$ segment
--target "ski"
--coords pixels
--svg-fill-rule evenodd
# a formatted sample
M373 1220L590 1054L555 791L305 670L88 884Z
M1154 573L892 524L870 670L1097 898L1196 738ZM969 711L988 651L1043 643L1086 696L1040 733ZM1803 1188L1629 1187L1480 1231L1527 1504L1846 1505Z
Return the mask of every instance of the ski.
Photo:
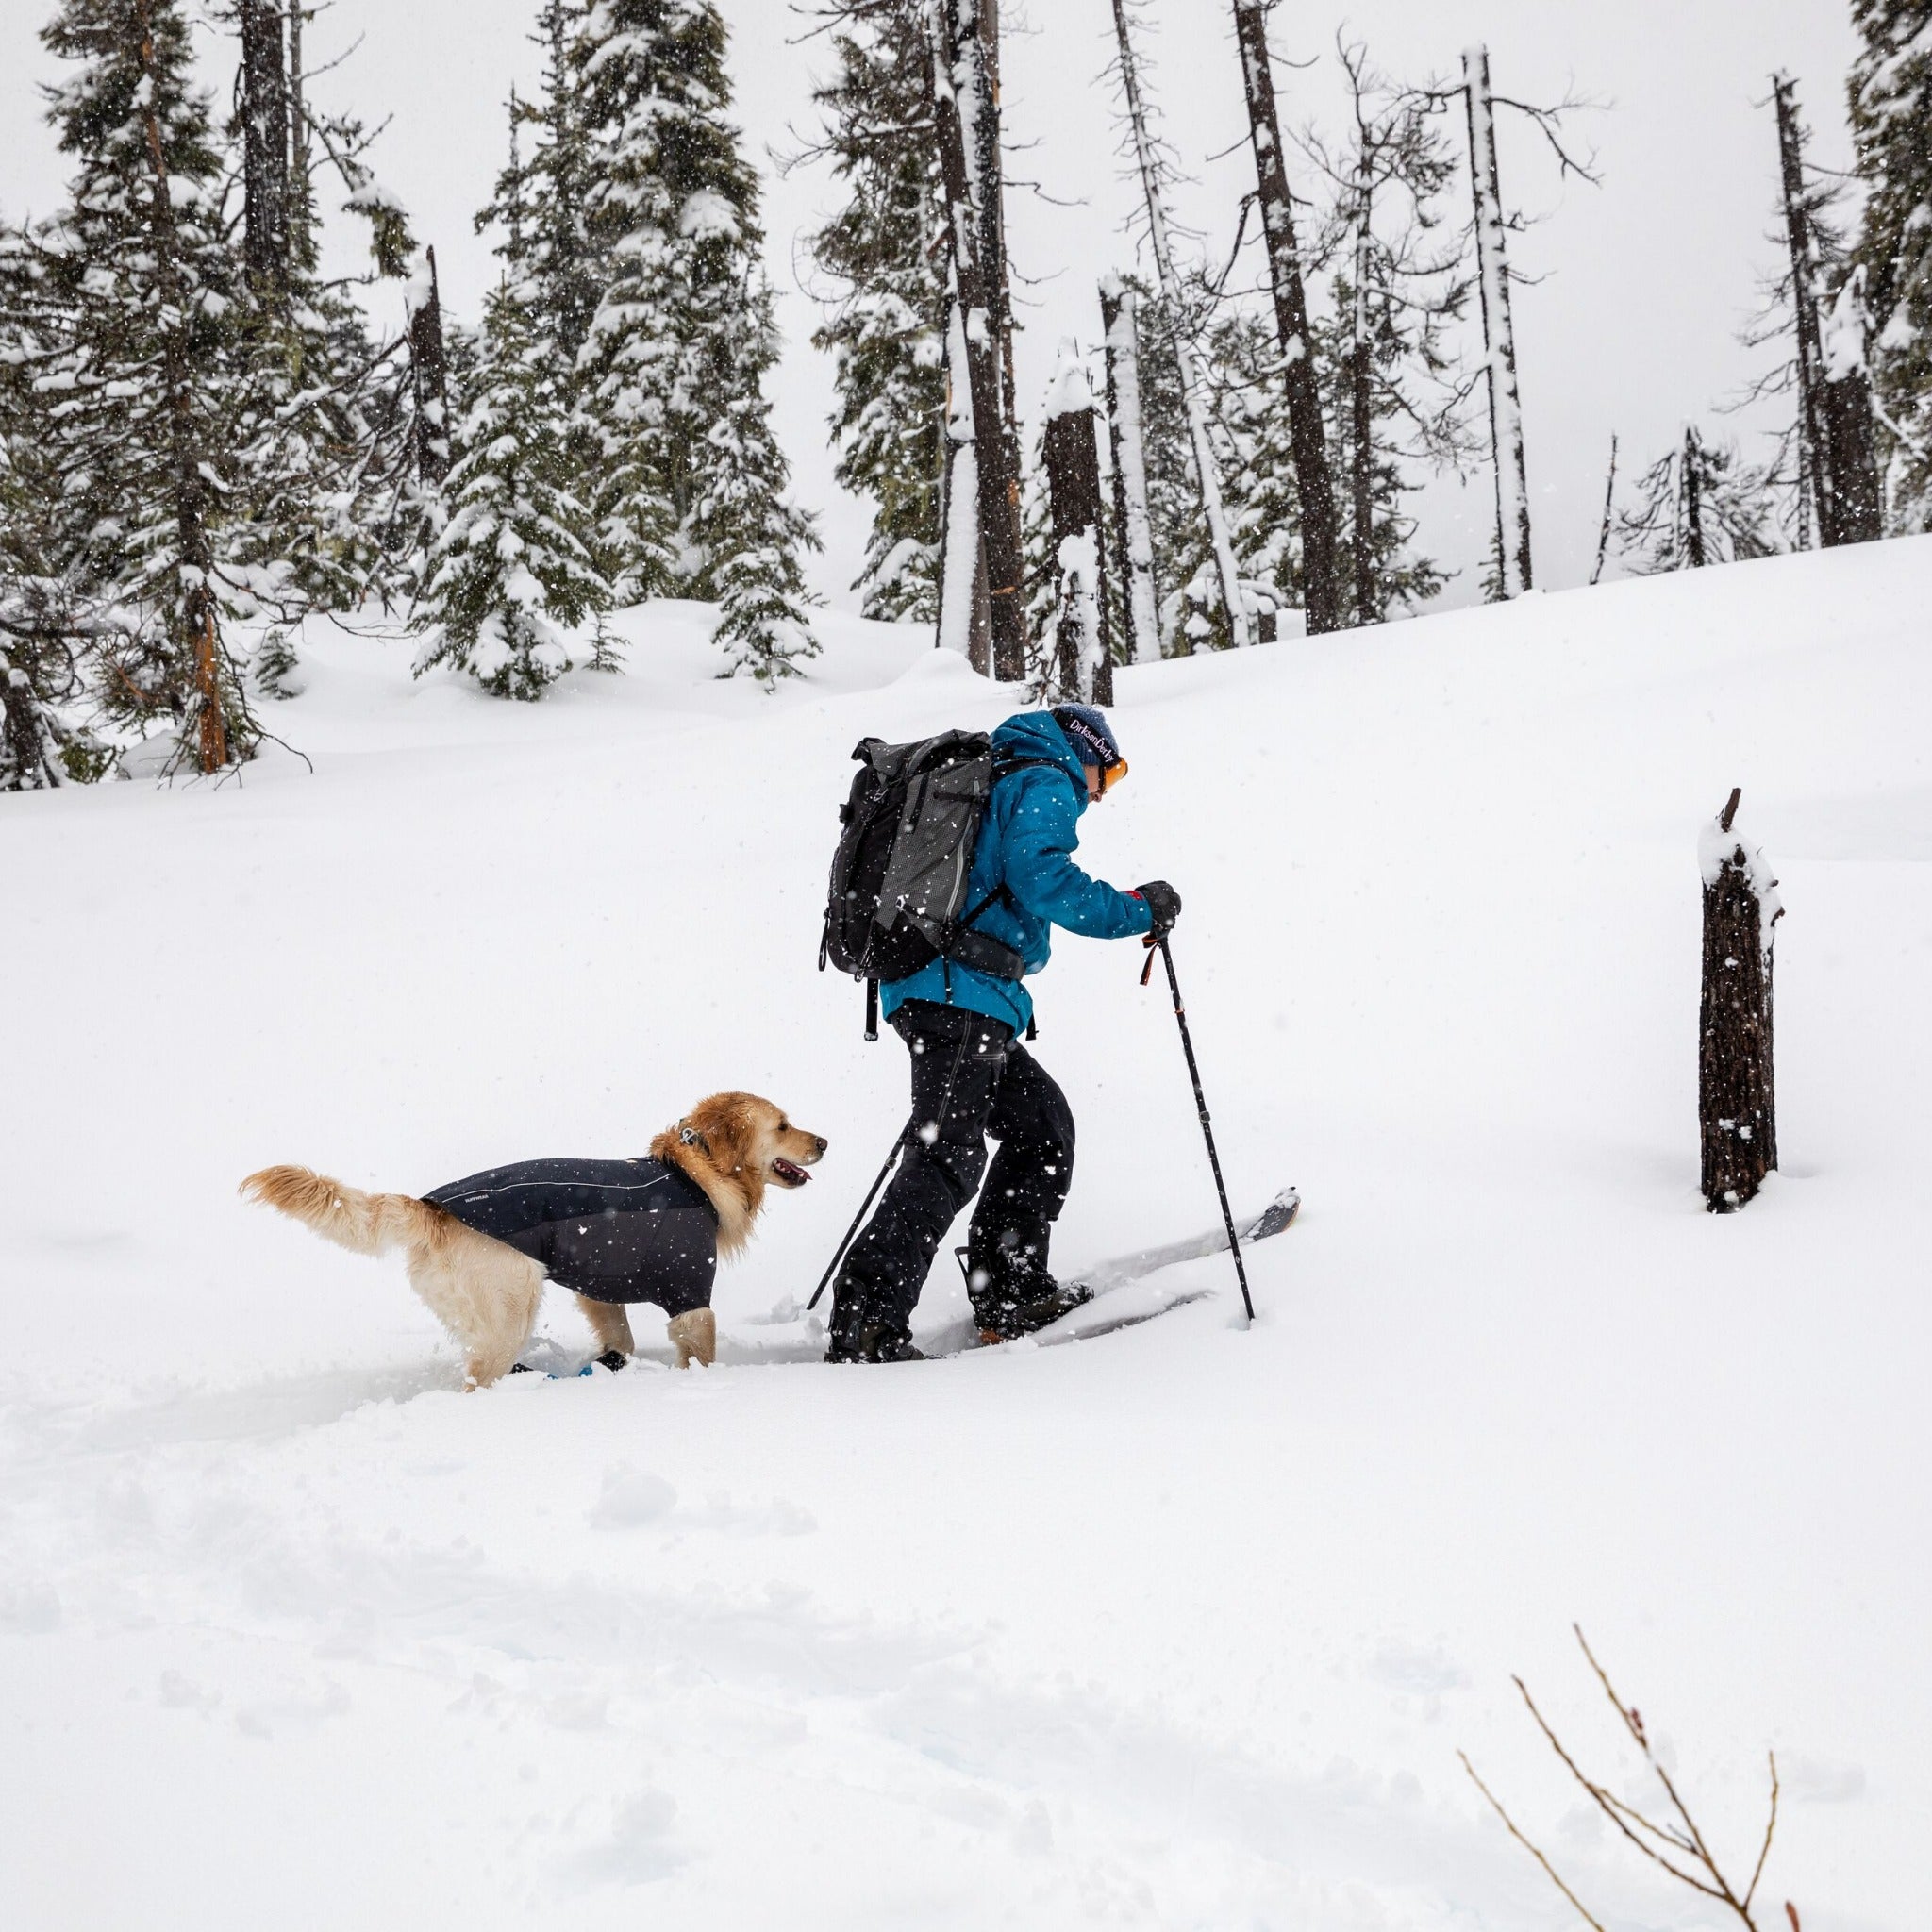
M1089 1289L1091 1296L1058 1321L1022 1340L1042 1345L1054 1345L1119 1331L1208 1297L1212 1290L1150 1287L1144 1294L1125 1294L1122 1291L1182 1262L1209 1257L1229 1248L1225 1225L1217 1225L1196 1236L1093 1263L1069 1278L1064 1287ZM1302 1203L1297 1188L1286 1187L1259 1212L1237 1224L1236 1233L1243 1247L1284 1232L1296 1220ZM929 1353L949 1357L1001 1343L987 1343L969 1321L937 1337L923 1339ZM964 1271L964 1249L955 1251Z

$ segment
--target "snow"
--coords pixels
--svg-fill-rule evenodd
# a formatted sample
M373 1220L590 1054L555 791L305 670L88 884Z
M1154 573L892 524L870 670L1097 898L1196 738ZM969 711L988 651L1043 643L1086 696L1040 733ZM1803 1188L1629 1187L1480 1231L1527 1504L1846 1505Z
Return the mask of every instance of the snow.
M0 1902L19 1927L926 1927L1557 1928L1569 1910L1463 1777L1458 1747L1609 1926L1713 1927L1576 1804L1508 1683L1517 1670L1588 1764L1641 1796L1568 1628L1578 1620L1733 1865L1755 1856L1767 1746L1786 1784L1762 1923L1795 1900L1807 1932L1906 1932L1922 1918L1928 1684L1926 1189L1915 1129L1932 1071L1930 539L1719 568L1117 673L1128 778L1083 821L1083 860L1118 883L1168 875L1187 899L1173 948L1236 1210L1300 1184L1301 1223L1248 1257L1259 1322L1244 1332L1225 1257L1171 1272L1208 1298L1109 1338L886 1370L813 1365L798 1310L903 1119L903 1051L860 1042L860 990L813 970L823 877L855 741L991 724L1016 705L921 633L826 616L823 656L774 695L717 676L708 608L662 604L611 617L631 675L567 674L538 705L494 702L446 671L411 681L406 642L313 628L299 641L305 692L268 720L316 769L275 748L236 784L75 788L0 801L7 918L0 1401ZM638 1324L654 1364L460 1395L455 1353L401 1278L234 1198L235 1181L268 1160L311 1161L356 1184L421 1190L506 1158L632 1151L711 1087L766 1091L831 1142L810 1188L774 1202L748 1257L720 1275L721 1366L678 1375L655 1322ZM1201 1232L1219 1219L1166 990L1139 990L1140 949L1061 938L1040 991L1039 1046L1079 1116L1080 1163L1055 1255L1064 1268ZM1696 1190L1697 833L1734 783L1799 915L1779 927L1780 1173L1740 1215L1707 1216ZM553 1297L542 1358L575 1368L590 1338ZM961 1288L942 1253L920 1332L958 1323Z

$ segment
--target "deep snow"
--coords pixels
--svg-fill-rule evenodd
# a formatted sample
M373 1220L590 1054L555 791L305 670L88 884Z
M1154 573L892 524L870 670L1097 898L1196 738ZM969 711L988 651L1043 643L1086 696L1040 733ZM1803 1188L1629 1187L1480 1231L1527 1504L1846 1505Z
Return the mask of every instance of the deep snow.
M1010 703L910 634L833 619L812 678L772 698L711 678L704 612L673 605L629 615L630 676L575 674L536 708L408 676L408 646L318 632L278 728L316 767L275 754L229 786L121 786L0 801L6 1215L0 1235L0 1917L11 1927L791 1926L1558 1927L1569 1908L1486 1811L1455 1759L1460 1746L1612 1926L1710 1924L1591 1823L1515 1703L1513 1670L1596 1763L1629 1767L1568 1632L1574 1618L1667 1747L1732 1863L1750 1865L1768 1745L1786 1780L1764 1923L1791 1896L1808 1932L1906 1931L1923 1919L1927 1772L1927 1192L1916 1131L1932 1074L1931 539L1625 585L1118 675L1130 780L1085 821L1084 860L1120 884L1165 874L1187 895L1174 947L1236 1205L1301 1184L1302 1224L1251 1257L1260 1324L1241 1332L1225 1258L1175 1271L1215 1297L1094 1342L876 1371L808 1366L791 1319L902 1119L903 1049L861 1044L858 990L813 969L820 889L854 741L997 720ZM407 1191L526 1155L627 1152L716 1085L768 1091L832 1149L721 1284L724 1364L458 1392L456 1356L401 1278L234 1200L240 1175L282 1158ZM1064 940L1041 982L1040 1052L1074 1098L1082 1139L1060 1263L1195 1232L1216 1212L1168 1002L1132 947ZM1699 829L1735 783L1790 909L1776 941L1781 1174L1740 1217L1701 1212L1694 1111ZM928 1333L958 1318L961 1291L943 1256L921 1313ZM588 1336L553 1297L546 1358L579 1358Z

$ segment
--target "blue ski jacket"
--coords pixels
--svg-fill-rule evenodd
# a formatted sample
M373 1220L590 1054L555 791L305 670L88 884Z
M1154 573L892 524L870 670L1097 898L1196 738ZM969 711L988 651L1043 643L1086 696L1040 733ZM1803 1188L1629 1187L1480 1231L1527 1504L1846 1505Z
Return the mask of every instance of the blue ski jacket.
M997 777L991 789L970 872L964 910L991 900L973 922L974 928L1020 952L1026 974L1038 974L1049 961L1051 927L1057 925L1088 938L1120 938L1150 931L1152 911L1137 893L1124 892L1088 874L1072 859L1078 843L1076 823L1089 803L1081 760L1050 711L1015 714L991 734L996 758L1042 759ZM881 1011L888 1019L908 999L978 1010L1023 1032L1033 1015L1033 1001L1023 983L1000 979L940 958L909 976L881 986Z

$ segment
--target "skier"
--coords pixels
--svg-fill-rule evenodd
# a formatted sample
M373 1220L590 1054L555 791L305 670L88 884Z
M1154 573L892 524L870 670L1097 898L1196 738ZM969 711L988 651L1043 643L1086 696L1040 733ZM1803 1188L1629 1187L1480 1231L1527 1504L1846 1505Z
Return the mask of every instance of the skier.
M956 1215L981 1190L968 1237L969 1294L982 1331L989 1341L1012 1339L1042 1327L1087 1298L1086 1291L1062 1290L1047 1270L1050 1233L1071 1186L1074 1121L1062 1091L1019 1040L1031 1027L1032 1001L1024 987L940 957L908 976L880 987L881 1010L911 1052L912 1122L902 1159L874 1216L848 1254L835 1284L828 1362L922 1360L908 1325L937 1249ZM983 908L971 924L1021 954L1027 975L1047 965L1053 924L1091 938L1165 937L1180 914L1181 898L1170 884L1157 880L1125 893L1087 874L1073 861L1078 816L1127 773L1117 740L1101 710L1073 704L1008 718L991 737L998 763L971 869L965 903ZM1002 1143L988 1174L986 1136Z

